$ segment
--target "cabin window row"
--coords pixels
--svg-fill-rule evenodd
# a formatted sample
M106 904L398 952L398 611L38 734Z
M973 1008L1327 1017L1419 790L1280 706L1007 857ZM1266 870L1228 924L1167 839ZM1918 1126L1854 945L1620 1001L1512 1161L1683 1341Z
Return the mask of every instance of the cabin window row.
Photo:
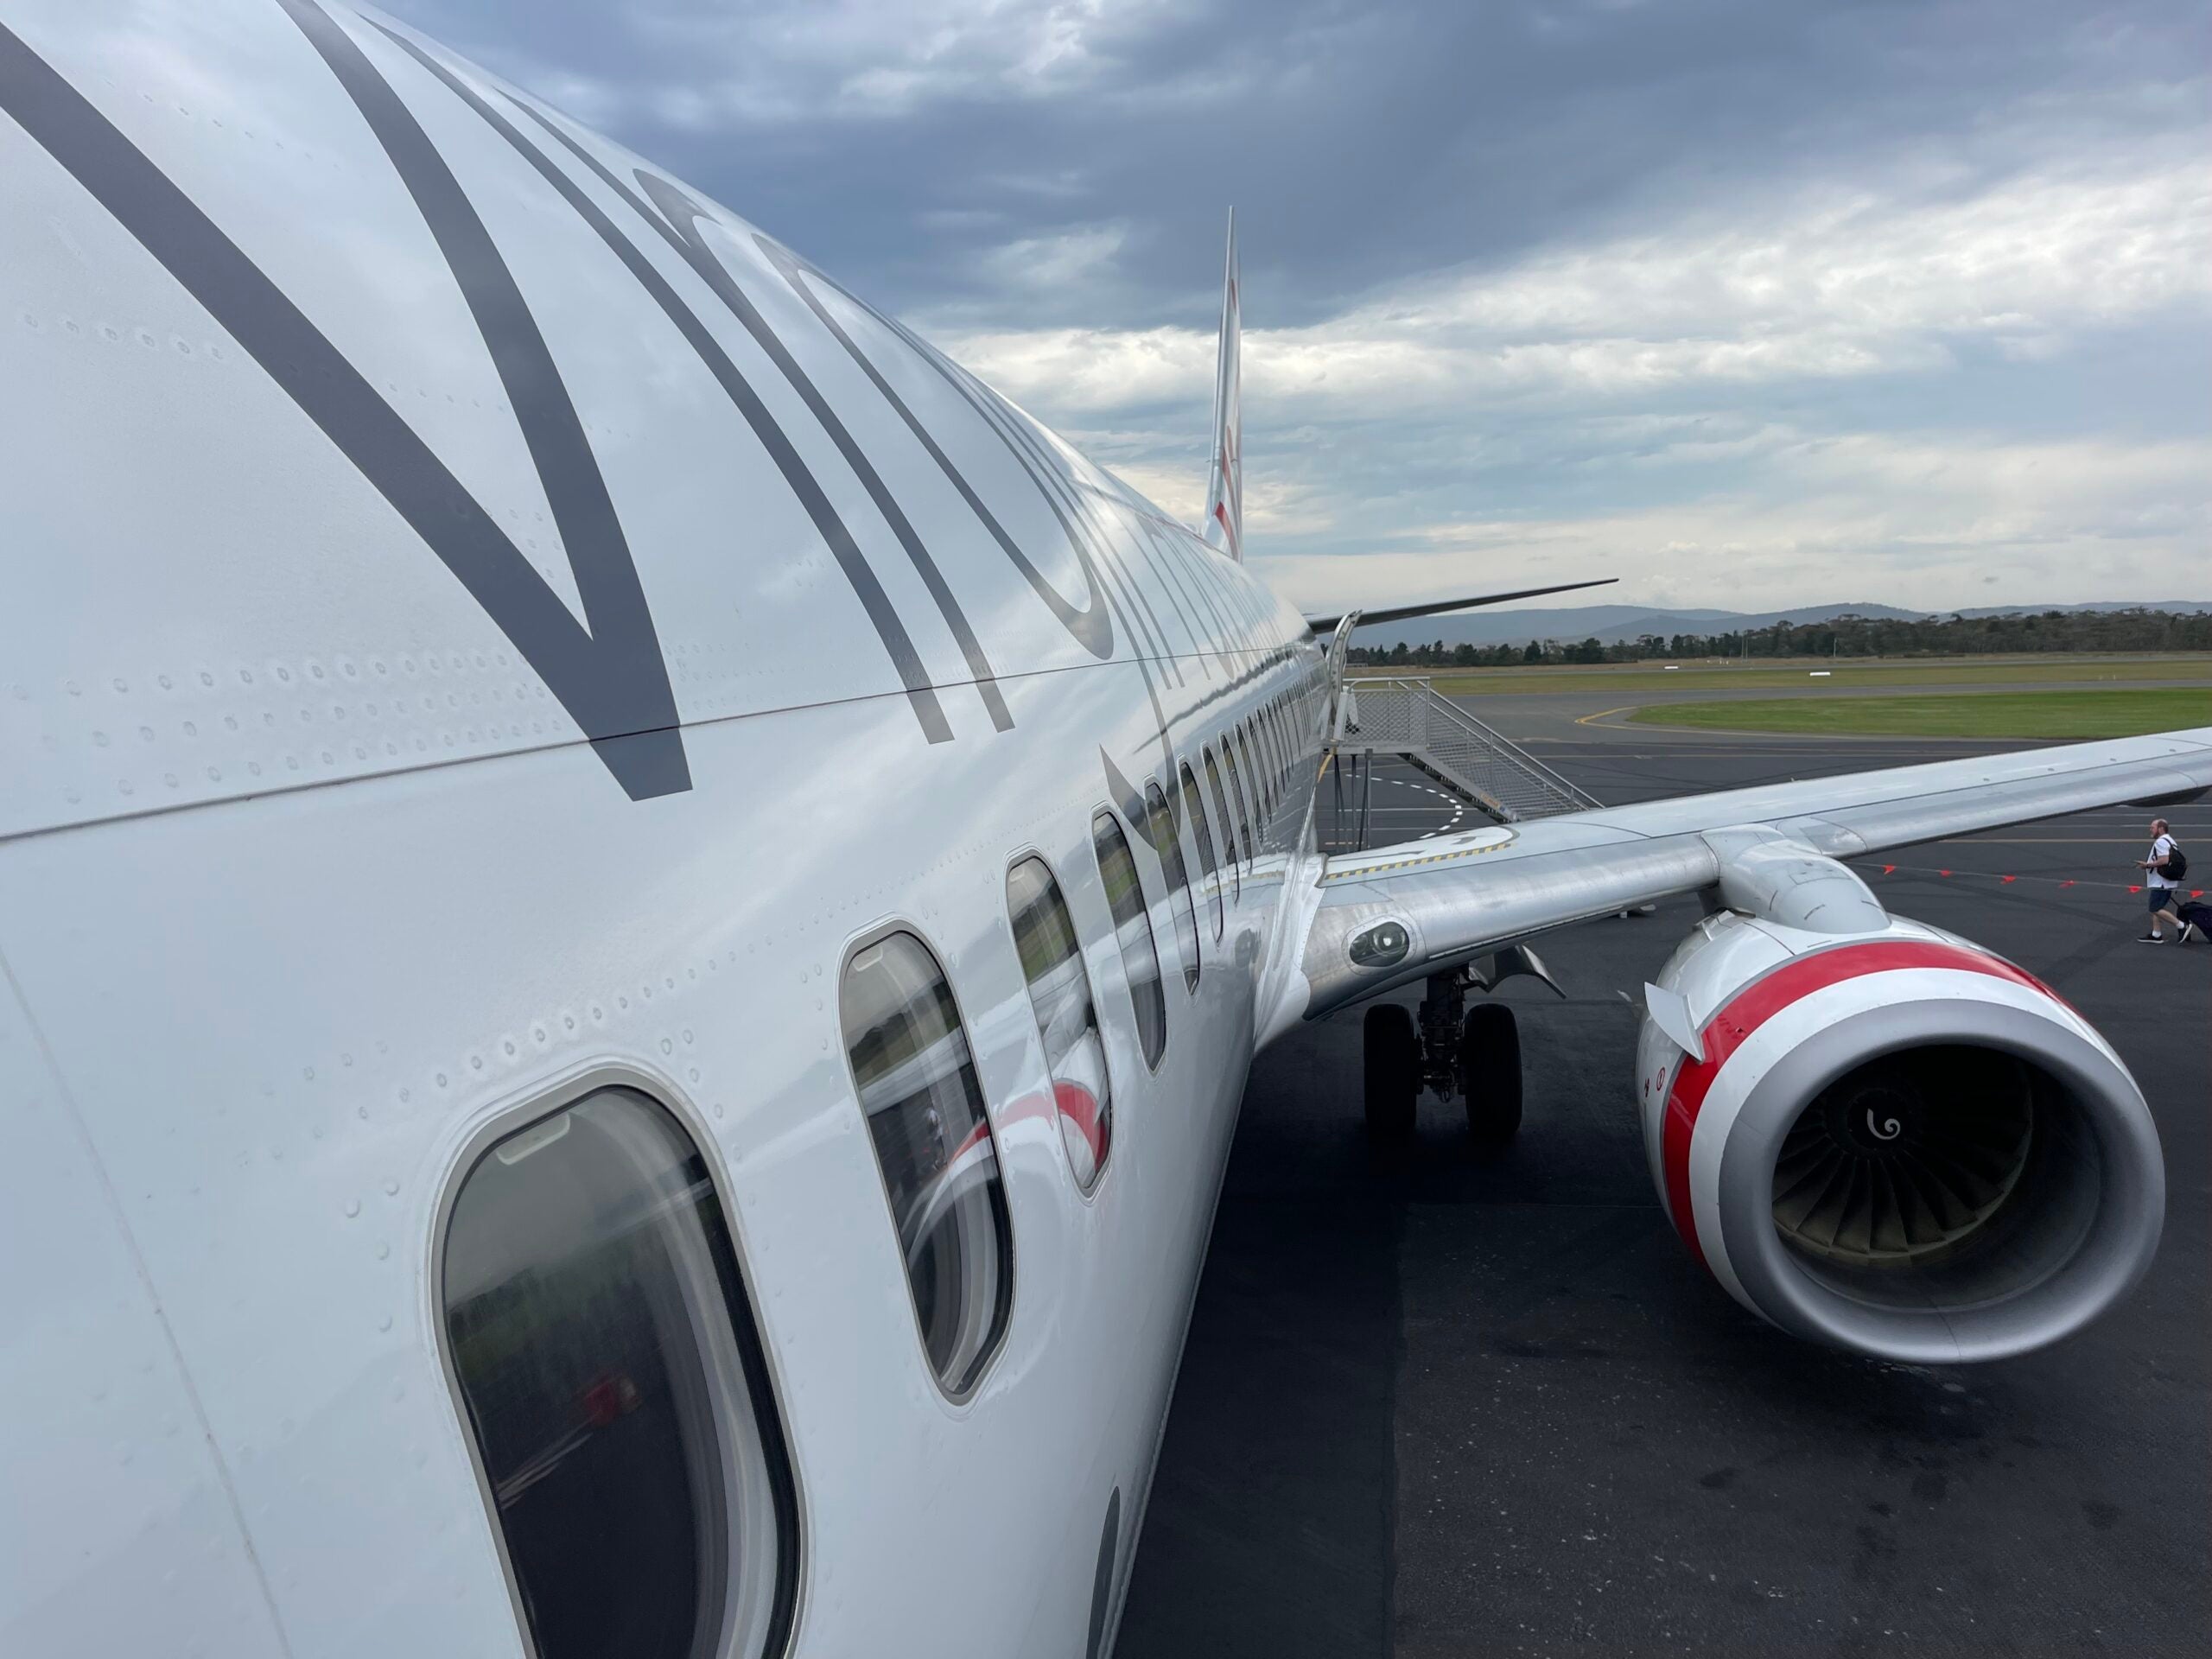
M499 1127L467 1160L448 1200L437 1270L448 1363L523 1624L537 1659L619 1652L645 1657L778 1651L789 1636L798 1587L796 1491L755 1320L715 1185L698 1144L673 1112L643 1090L624 1083L593 1087ZM893 928L856 949L845 965L839 1005L843 1039L928 1366L950 1396L970 1394L1002 1344L1012 1306L1014 1257L1010 1217L992 1124L956 994L931 949L911 929ZM1030 855L1008 871L1006 905L1073 1179L1086 1195L1097 1186L1114 1144L1114 1096L1103 1036L1077 926L1046 861ZM1225 937L1224 874L1236 903L1261 823L1279 799L1251 749L1270 734L1265 710L1178 764L1173 781L1193 834L1213 941ZM1092 820L1093 854L1121 955L1138 1052L1156 1070L1169 1035L1163 976L1140 872L1117 815L1102 809ZM1186 992L1200 983L1202 927L1173 810L1156 779L1144 790L1144 825L1165 876Z
M993 1130L951 985L927 944L902 927L864 946L848 961L840 1003L846 1046L883 1179L925 1353L941 1385L956 1398L971 1391L1002 1340L1011 1306L1014 1247ZM1198 857L1205 909L1202 921L1175 810L1158 779L1144 786L1142 823L1128 824L1103 807L1091 820L1092 854L1122 963L1135 1045L1147 1071L1160 1065L1170 1034L1165 970L1129 830L1146 836L1160 866L1185 994L1195 993L1204 973L1203 929L1218 944L1227 934L1224 880L1241 900L1236 824L1243 829L1248 863L1251 834L1243 798L1228 791L1211 744L1199 751L1213 805L1189 761L1179 761L1173 778ZM1103 1033L1077 930L1058 880L1041 856L1020 858L1007 875L1007 916L1037 1027L1063 1146L1078 1189L1093 1192L1112 1154L1115 1099ZM1212 836L1217 817L1222 827L1228 871ZM1233 781L1236 765L1225 739L1219 748Z

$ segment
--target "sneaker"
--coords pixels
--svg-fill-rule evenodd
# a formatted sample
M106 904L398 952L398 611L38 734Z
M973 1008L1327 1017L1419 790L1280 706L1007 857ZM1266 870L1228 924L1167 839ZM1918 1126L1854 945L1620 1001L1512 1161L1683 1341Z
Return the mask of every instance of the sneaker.
M2139 938L2138 942L2154 944L2159 944L2166 942L2162 935L2156 932L2151 932Z

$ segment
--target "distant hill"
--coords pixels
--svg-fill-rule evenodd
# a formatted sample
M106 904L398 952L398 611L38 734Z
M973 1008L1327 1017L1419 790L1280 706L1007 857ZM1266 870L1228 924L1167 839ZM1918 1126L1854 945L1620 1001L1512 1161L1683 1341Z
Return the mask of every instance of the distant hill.
M1660 609L1618 604L1552 608L1498 609L1418 619L1357 630L1353 643L1369 649L1386 649L1396 644L1497 645L1535 639L1574 642L1594 637L1605 645L1632 640L1643 634L1719 633L1770 626L1779 621L1814 624L1847 614L1875 619L1900 620L1956 614L1975 617L2052 611L2109 613L2139 608L2177 613L2212 613L2212 601L2146 601L1970 607L1959 611L1916 611L1872 602L1811 605L1783 611L1748 613L1714 609Z
M2133 610L2195 613L2212 611L2212 601L2099 601L2059 606L2009 606L1967 608L1957 612L1940 612L1932 614L1960 614L1969 618L2011 614L2037 613L2053 610L2069 613L2113 613Z

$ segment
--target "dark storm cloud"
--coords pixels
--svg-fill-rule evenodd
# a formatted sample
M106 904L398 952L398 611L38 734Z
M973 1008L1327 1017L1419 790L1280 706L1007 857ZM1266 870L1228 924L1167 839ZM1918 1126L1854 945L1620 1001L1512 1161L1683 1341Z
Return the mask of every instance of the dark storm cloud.
M1084 311L1052 320L1121 324L1206 320L1212 251L1227 204L1236 202L1277 322L1307 321L1351 293L1421 270L1484 259L1858 163L1892 168L1936 147L1976 175L2018 164L2016 151L1982 137L1993 124L2044 118L2056 143L2170 126L2203 60L2202 10L2191 4L2104 10L2075 3L1793 3L1287 4L1273 0L1169 7L1010 6L980 25L1020 43L1022 19L1064 16L1085 42L1083 65L1029 66L976 49L963 61L920 66L912 89L852 90L870 72L898 73L947 7L604 6L584 0L418 0L397 10L491 62L557 72L595 88L620 136L823 261L872 279L887 302L920 308L995 297L964 257L976 247L1107 220L1128 226L1117 315ZM842 11L853 21L820 49L799 52L794 36Z
M618 136L938 334L1151 488L1198 467L1223 211L1237 205L1246 264L1249 447L1264 549L1305 588L1331 580L1328 560L1399 538L1396 564L1363 561L1360 581L1427 586L1427 569L1519 528L1667 586L1687 563L1753 584L1850 586L1831 558L1937 603L1994 568L2048 598L2051 582L2118 580L2145 547L2202 551L2204 324L2202 160L2209 103L2197 4L1628 3L1474 4L823 0L734 6L677 0L615 8L572 0L405 0L399 14ZM2106 449L2118 446L2137 481L2114 493ZM1868 509L1904 492L1921 504L1896 518Z

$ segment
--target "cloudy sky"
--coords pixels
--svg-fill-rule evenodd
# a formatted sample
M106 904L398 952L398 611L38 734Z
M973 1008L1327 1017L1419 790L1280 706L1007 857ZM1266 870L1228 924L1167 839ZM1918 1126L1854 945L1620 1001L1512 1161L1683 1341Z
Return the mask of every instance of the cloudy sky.
M1921 607L2212 595L2212 30L2202 0L2102 6L2071 0L385 0L389 10L668 166L928 334L1170 510L1195 519L1202 505L1224 213L1237 207L1244 279L1248 551L1280 588L1316 609L1602 574L1624 579L1605 599L1754 609L1857 599Z

